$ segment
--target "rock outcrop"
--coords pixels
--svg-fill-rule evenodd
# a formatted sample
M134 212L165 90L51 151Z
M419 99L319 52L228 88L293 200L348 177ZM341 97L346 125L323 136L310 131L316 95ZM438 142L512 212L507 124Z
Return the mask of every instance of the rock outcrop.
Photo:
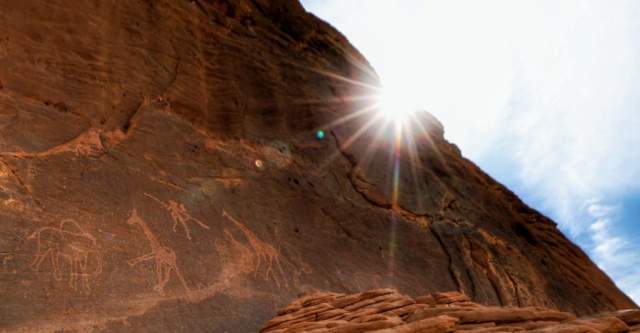
M292 333L303 332L326 333L348 333L365 332L388 333L439 333L454 332L477 333L502 332L521 332L554 333L604 332L613 333L640 332L640 310L636 309L621 310L580 318L570 313L536 307L508 307L486 306L472 302L469 297L458 292L442 292L414 298L403 295L392 289L378 289L350 295L337 293L315 292L302 296L286 307L278 311L278 315L266 324L260 333Z
M390 286L412 296L457 289L481 304L539 306L583 315L636 307L582 251L563 236L552 221L533 210L467 160L443 136L441 124L425 113L412 123L413 133L397 148L392 130L372 118L370 97L376 91L377 77L364 58L333 28L309 14L294 0L26 0L0 2L0 300L0 331L256 332L274 312L301 292L317 289L349 292Z

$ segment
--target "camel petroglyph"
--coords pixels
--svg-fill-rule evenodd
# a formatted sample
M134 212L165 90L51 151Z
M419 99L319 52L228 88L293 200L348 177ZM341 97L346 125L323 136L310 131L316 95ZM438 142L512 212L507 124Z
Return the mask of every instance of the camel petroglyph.
M156 284L153 289L158 292L164 293L164 289L171 277L171 273L174 272L187 292L191 292L177 265L177 257L175 251L168 247L162 245L146 223L138 214L135 208L127 221L128 225L139 225L147 239L151 248L151 253L128 260L128 264L132 267L142 262L153 260L155 262Z
M67 273L69 286L75 291L79 289L85 292L90 292L90 278L99 276L102 272L102 254L94 236L85 230L76 222L72 220L63 220L58 227L42 227L33 232L27 239L36 240L37 250L35 257L30 266L32 270L38 271L43 263L48 259L55 279L60 281Z
M170 215L174 222L173 227L173 231L176 232L177 227L178 223L182 226L185 232L187 238L190 240L192 239L188 223L190 221L197 223L201 227L205 229L211 229L206 224L188 214L185 206L174 201L170 200L166 203L148 193L144 193L144 195L155 201L168 211Z

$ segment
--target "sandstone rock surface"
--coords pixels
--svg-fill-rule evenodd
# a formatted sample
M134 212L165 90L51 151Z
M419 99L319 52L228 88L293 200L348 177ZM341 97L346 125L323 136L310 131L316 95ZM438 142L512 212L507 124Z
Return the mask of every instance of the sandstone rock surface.
M473 333L506 332L544 332L555 333L602 332L615 333L634 332L640 310L632 309L599 314L594 316L579 318L572 314L538 307L486 306L471 302L467 296L458 292L436 293L414 299L391 289L380 289L349 295L345 294L317 292L304 295L279 311L277 316L268 322L260 332L265 333L292 333L303 332L326 333L349 333L364 332L387 333L435 333L458 332Z
M395 146L393 131L378 123L365 127L372 114L356 112L370 106L378 79L363 57L333 28L309 14L294 0L26 0L0 2L0 300L0 331L211 332L253 332L299 292L318 289L345 292L390 287L414 296L449 290L459 290L478 303L497 305L542 306L583 315L636 307L584 253L561 234L554 223L529 207L467 160L443 136L442 126L426 113L412 123L415 135L397 154L398 179L393 179L388 159ZM425 326L446 327L467 317L435 317ZM376 320L366 324L381 330L385 324ZM409 299L397 298L393 306L405 306ZM321 140L315 139L318 129L328 134Z

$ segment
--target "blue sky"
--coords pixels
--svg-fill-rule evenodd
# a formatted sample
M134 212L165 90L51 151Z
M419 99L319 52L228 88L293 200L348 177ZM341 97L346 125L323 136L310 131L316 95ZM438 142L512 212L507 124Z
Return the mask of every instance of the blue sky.
M557 221L564 232L588 252L591 258L612 277L619 287L640 303L640 19L640 2L633 0L482 0L303 0L303 5L310 11L334 25L366 56L380 76L385 87L402 92L403 98L431 112L444 123L447 139L457 144L463 153L495 178L512 189L527 203Z

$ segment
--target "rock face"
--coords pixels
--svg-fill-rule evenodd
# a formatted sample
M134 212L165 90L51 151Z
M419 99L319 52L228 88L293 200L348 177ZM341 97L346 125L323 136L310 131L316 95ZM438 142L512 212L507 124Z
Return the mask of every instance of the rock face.
M574 314L536 307L507 307L485 306L473 302L465 295L458 292L435 293L413 299L392 289L378 289L352 295L318 292L305 295L279 311L278 316L269 321L260 333L294 333L298 332L341 333L369 332L384 333L435 333L458 332L478 333L501 332L562 332L566 333L595 332L621 333L628 332L640 332L640 310L634 309L615 311L577 319Z
M366 96L375 93L376 76L359 53L337 31L304 11L295 0L157 0L115 1L27 0L0 3L0 299L0 331L127 331L256 332L273 313L300 292L318 289L346 292L391 286L410 296L457 289L481 304L542 306L583 315L635 306L580 249L567 240L551 221L530 208L463 157L455 146L445 141L441 125L424 113L395 141L393 130L372 119L372 113L357 113L373 103ZM328 135L315 139L320 128ZM453 322L445 318L434 326Z

